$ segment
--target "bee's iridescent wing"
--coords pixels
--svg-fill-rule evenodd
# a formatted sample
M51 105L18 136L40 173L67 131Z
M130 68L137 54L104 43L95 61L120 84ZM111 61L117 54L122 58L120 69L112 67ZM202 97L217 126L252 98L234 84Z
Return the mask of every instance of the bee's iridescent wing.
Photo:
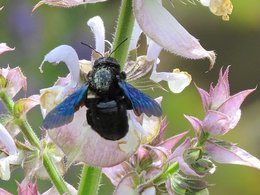
M88 85L84 85L79 89L69 96L62 102L56 107L47 114L43 122L43 128L48 129L50 129L62 126L69 123L73 120L74 114L83 104L85 99L87 95L88 87Z
M126 97L130 100L134 111L136 115L140 116L143 112L144 113L148 116L154 115L153 116L159 117L162 115L162 111L160 106L156 101L144 94L140 91L134 87L130 84L122 80L118 82L119 86L123 91Z

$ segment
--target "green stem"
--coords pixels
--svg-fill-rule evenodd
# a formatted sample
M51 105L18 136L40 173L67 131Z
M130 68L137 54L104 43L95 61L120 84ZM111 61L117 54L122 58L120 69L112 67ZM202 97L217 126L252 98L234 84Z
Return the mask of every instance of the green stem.
M66 185L65 184L63 179L57 171L55 166L49 156L47 152L48 151L44 151L42 156L43 160L43 164L51 179L57 190L60 194L70 194L70 193Z
M168 168L160 175L156 178L155 178L153 182L157 184L159 184L165 182L166 180L169 176L170 175L174 174L175 173L179 170L179 163L177 162L170 164Z
M13 113L13 109L14 103L12 99L7 96L4 92L1 92L0 94L0 98L3 102L7 109L9 113Z
M38 148L39 150L40 148L40 141L39 139L31 127L26 119L17 118L15 121L16 125L18 125L20 128L22 132L26 138L30 143L32 145Z
M65 194L70 194L70 193L64 181L57 171L56 167L55 166L52 162L47 152L43 152L43 163L53 183L59 192L60 193L62 194L67 193ZM26 139L28 140L30 144L34 146L40 150L41 148L40 140L39 139L36 135L26 119L20 118L16 116L14 116L16 125L18 125ZM5 94L4 93L0 93L0 98L8 110L10 114L14 115L13 111L14 105L15 104L11 98Z
M84 164L82 171L82 175L78 191L78 195L98 195L99 185L101 178L102 173L100 169L98 168L92 167L85 165Z
M113 58L117 59L122 69L127 59L128 54L128 50L132 33L133 28L134 24L134 17L132 9L132 0L122 0L122 2L119 15L118 22L116 30L115 37L113 44L113 48L112 51L114 50L113 54L111 55ZM115 50L116 49L117 46L126 38L128 39L121 45L119 49Z

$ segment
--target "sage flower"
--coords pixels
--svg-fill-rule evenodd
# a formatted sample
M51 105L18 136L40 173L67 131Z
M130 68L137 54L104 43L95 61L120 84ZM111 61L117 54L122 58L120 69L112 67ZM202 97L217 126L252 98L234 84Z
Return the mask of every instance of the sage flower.
M203 121L194 118L187 117L193 126L197 131L202 131L207 132L214 136L219 135L223 135L228 132L236 126L239 121L241 116L241 112L240 107L243 102L247 96L256 89L250 89L242 91L234 95L230 96L230 92L228 79L229 67L226 69L223 74L222 69L220 70L218 82L214 88L211 84L209 92L206 91L198 87L197 88L202 100L203 105L206 115Z
M19 67L13 68L8 67L6 68L0 68L0 93L4 93L10 97L12 98L22 89L26 90L27 89L27 85L26 78Z
M196 134L196 139L193 140L193 145L195 149L200 139L204 140L204 150L200 151L207 157L219 163L236 164L250 166L259 169L260 167L260 162L257 158L250 154L246 151L240 148L233 143L210 137L213 136L219 136L223 135L228 132L232 129L235 128L240 119L241 113L240 107L243 102L247 96L256 89L250 89L242 91L236 94L231 96L230 93L228 77L229 70L230 66L224 71L220 70L218 82L215 87L211 84L209 92L206 91L198 87L197 88L201 97L203 105L206 115L202 121L194 116L185 116L186 118L191 124ZM189 146L185 149L193 148Z
M141 143L149 141L158 131L160 118L143 116L139 119L134 114L132 110L128 111L129 125L129 130L126 136L117 141L106 140L93 130L88 124L86 120L87 107L82 107L75 113L73 121L70 123L61 127L54 129L48 131L48 134L53 141L59 146L68 157L69 164L75 160L95 166L113 166L123 161L132 155L138 148ZM53 87L41 90L40 101L41 109L44 116L70 94L72 93L86 81L79 79L84 77L92 68L92 64L95 59L100 57L94 52L90 61L86 60L79 60L75 51L71 46L63 45L54 49L46 55L42 64L46 61L53 63L64 61L71 73L65 78L59 78ZM105 41L104 32L105 32L103 22L100 17L93 17L87 22L94 34L96 43L96 51L104 55L105 57L104 48ZM147 120L152 120L154 125L150 128L146 128Z
M19 67L13 68L8 67L6 68L0 68L0 94L3 93L4 93L10 97L12 98L23 88L25 91L27 88L26 78L23 74L20 68ZM0 55L5 52L9 51L13 51L14 49L7 46L6 43L0 43Z

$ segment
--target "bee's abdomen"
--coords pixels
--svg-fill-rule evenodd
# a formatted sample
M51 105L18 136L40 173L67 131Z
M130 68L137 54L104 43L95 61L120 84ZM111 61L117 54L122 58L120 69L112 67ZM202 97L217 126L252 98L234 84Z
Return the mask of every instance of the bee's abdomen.
M128 126L127 107L125 102L121 102L125 100L111 100L107 101L97 101L93 103L90 107L87 112L87 120L89 125L101 136L106 139L111 140L118 140L125 136L128 131Z

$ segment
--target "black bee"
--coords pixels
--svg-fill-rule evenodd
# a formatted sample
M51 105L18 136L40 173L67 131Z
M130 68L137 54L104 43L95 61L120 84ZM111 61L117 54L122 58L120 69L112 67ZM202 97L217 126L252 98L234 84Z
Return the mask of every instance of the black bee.
M160 105L154 100L147 96L137 89L125 81L126 77L125 73L120 71L120 65L113 57L101 57L95 61L92 71L89 72L87 76L87 83L68 97L56 107L48 113L43 122L43 127L46 129L50 129L62 126L69 123L73 120L74 114L81 106L86 106L88 109L86 115L87 122L99 135L108 140L119 140L127 134L129 128L128 123L127 110L133 110L136 115L138 116L144 113L149 116L152 115L158 117L162 115L162 111ZM96 97L94 98L88 98L88 90L95 93Z

